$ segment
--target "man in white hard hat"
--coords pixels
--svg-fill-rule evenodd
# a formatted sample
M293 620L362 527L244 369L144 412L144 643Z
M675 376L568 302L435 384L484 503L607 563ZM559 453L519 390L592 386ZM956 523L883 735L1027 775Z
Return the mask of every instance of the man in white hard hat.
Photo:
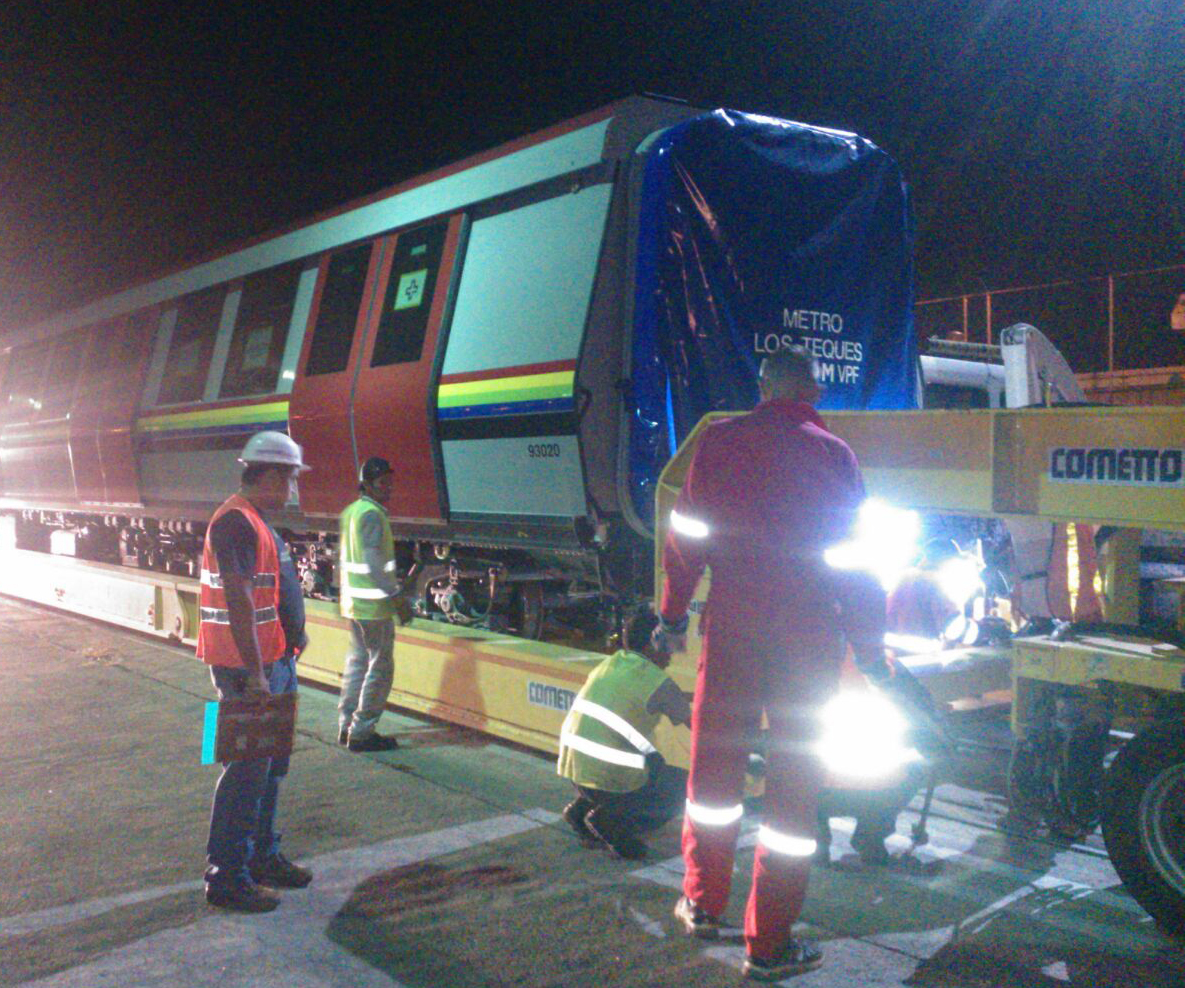
M220 698L261 696L296 691L295 657L307 642L301 586L285 542L265 519L297 497L297 476L306 469L300 446L284 433L266 430L250 437L238 461L244 465L240 490L219 507L208 524L202 562L198 656L211 666L212 678ZM211 905L246 912L268 912L279 904L275 888L299 888L310 884L312 873L288 860L279 850L279 835L273 830L280 779L288 772L288 757L225 762L214 796L207 850L206 899Z

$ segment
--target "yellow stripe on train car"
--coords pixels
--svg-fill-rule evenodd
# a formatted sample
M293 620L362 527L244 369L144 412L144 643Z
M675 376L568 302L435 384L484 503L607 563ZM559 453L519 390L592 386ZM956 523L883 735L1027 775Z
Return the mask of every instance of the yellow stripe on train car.
M167 431L184 429L269 422L286 421L288 416L289 402L284 400L258 404L206 409L155 416L146 416L136 420L137 431Z

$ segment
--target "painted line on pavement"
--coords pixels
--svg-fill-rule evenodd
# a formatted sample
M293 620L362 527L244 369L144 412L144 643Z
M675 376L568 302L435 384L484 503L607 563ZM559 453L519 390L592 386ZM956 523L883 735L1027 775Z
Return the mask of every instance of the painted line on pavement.
M1027 914L1105 940L1115 940L1116 932L1082 916L1066 921L1050 910L1085 897L1123 913L1143 917L1143 910L1125 896L1107 890L1119 880L1109 862L1073 849L1056 852L1048 871L1035 875L1019 867L971 853L984 834L971 823L932 820L932 827L940 842L919 846L914 853L921 862L956 861L970 872L1016 878L1022 886L958 922L933 929L869 935L857 938L841 936L826 942L825 976L816 971L792 979L795 988L841 984L848 969L859 984L899 985L913 974L918 962L929 959L959 937L981 932L999 915L1033 894L1049 894ZM681 891L684 869L681 855L630 872L631 877ZM840 857L855 853L849 841L855 822L847 818L832 818L832 849ZM737 969L743 964L744 947L724 944L703 949L704 954ZM924 887L932 887L932 878L895 871L885 871L885 875ZM905 851L912 843L904 834L893 834L887 842L891 851ZM749 830L738 841L738 849L755 843L755 831ZM970 897L949 887L943 891L953 899L970 901ZM644 916L633 919L649 932ZM741 931L728 930L729 938L740 938ZM868 982L869 971L877 971L875 982Z
M332 922L360 884L374 875L534 830L542 824L522 813L489 818L424 834L396 838L366 847L322 854L306 862L315 870L314 882L308 888L285 893L279 908L269 914L246 915L214 910L200 921L130 942L97 959L27 984L42 988L121 988L132 983L140 988L172 988L182 984L190 988L290 988L295 985L323 988L404 988L399 981L349 952L326 936Z
M397 857L413 849L416 861L435 856L553 823L560 819L559 815L543 809L531 809L519 814L506 815L416 836L398 838L367 847L326 853L301 863L313 869L317 886L340 882L339 875L351 876L370 863L382 869L391 866L389 857ZM156 887L48 909L32 913L0 917L0 936L8 937L23 935L73 923L129 906L177 894L202 890L205 882L197 880Z
M197 880L96 899L86 902L49 908L38 912L0 918L0 937L20 936L83 920L128 906L173 895L203 889L204 882Z

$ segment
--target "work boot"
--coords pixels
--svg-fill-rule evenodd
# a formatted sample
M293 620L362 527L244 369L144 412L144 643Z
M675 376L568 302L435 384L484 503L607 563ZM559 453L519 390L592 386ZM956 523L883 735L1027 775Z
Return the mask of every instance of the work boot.
M275 910L279 904L279 896L275 891L253 884L243 884L223 886L207 884L205 890L206 903L216 907L246 913L263 913Z
M310 884L312 877L312 872L293 863L280 852L277 852L265 861L251 864L249 870L252 878L255 882L275 888L303 888Z
M642 860L648 852L647 845L627 830L620 821L602 807L595 807L584 816L584 824L594 837L608 846L616 856L626 860Z
M397 739L392 736L386 736L374 734L357 740L351 736L347 742L347 747L350 752L381 752L394 750L399 747Z
M746 977L761 981L779 981L817 968L822 965L823 956L821 950L813 943L792 936L776 957L768 959L747 955L743 970Z
M720 920L706 912L694 901L684 895L679 898L674 909L674 916L682 925L686 933L690 936L703 939L714 939L718 937L720 925Z
M595 847L601 844L599 840L586 825L585 818L594 805L590 799L580 796L565 807L562 812L563 818L575 833L585 847Z

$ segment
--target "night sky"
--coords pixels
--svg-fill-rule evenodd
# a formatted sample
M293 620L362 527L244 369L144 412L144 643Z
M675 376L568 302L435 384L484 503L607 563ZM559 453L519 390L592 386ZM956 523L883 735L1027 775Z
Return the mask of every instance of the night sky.
M1179 0L848 0L833 3L756 0L528 3L514 0L471 7L433 2L278 4L5 1L0 7L0 329L7 329L106 293L183 262L628 95L649 92L857 131L896 156L914 192L919 297L1185 261L1185 5Z

